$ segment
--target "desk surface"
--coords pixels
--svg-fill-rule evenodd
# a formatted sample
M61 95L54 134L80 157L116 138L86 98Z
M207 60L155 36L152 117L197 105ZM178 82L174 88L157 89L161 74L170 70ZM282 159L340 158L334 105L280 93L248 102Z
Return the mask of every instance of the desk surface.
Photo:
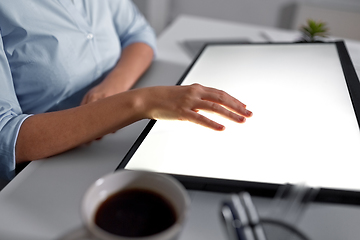
M100 141L95 142L88 146L83 146L46 160L41 160L33 162L27 167L10 183L0 193L0 238L10 240L70 239L68 237L82 227L79 209L82 197L89 185L103 175L113 171L132 145L146 125L147 121L140 121L105 137ZM191 39L225 39L245 38L255 42L268 41L263 37L265 32L273 41L293 41L299 38L299 33L295 31L287 31L215 20L186 16L182 16L175 21L158 38L158 57L150 69L142 78L136 87L140 87L156 85L174 85L178 80L192 59L184 50L180 42ZM298 226L303 230L313 239L357 239L360 235L360 231L356 223L360 222L360 207L344 205L322 204L313 203L303 214ZM226 239L219 218L219 203L226 195L217 193L190 191L192 202L190 216L181 236L181 240ZM348 40L346 43L358 74L360 70L360 43ZM255 202L261 215L265 215L269 209L270 199L255 198Z

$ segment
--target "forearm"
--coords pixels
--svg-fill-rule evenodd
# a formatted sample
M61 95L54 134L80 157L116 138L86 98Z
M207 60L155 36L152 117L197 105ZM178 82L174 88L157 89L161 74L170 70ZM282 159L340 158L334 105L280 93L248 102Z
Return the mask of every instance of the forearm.
M16 161L19 162L39 159L60 153L103 136L144 118L190 121L210 128L214 130L224 130L224 126L205 117L198 113L201 110L213 112L221 115L233 121L240 123L245 122L245 117L251 117L252 113L246 109L246 105L224 92L216 89L204 87L198 84L194 84L190 86L164 86L136 89L120 93L76 108L55 112L40 114L29 117L25 120L20 129L16 145Z
M142 118L141 112L138 103L138 94L131 91L120 94L78 107L62 111L46 113L34 115L25 120L20 129L16 145L16 161L19 162L39 159L47 157L63 152L107 134L113 132Z
M153 51L149 46L143 43L134 43L124 49L121 58L114 69L102 83L110 85L114 92L112 97L101 99L98 101L83 105L79 107L62 111L34 115L30 117L23 123L19 133L16 145L16 161L19 162L39 159L57 154L93 140L115 131L140 119L137 113L137 109L136 105L141 94L130 92L126 94L122 92L129 90L137 80L150 65L153 57ZM113 95L120 92L122 94Z
M134 43L124 48L120 59L115 67L110 73L104 80L104 84L110 84L114 87L118 89L119 92L129 90L136 82L139 78L146 70L150 65L152 61L153 57L153 51L151 47L144 43Z

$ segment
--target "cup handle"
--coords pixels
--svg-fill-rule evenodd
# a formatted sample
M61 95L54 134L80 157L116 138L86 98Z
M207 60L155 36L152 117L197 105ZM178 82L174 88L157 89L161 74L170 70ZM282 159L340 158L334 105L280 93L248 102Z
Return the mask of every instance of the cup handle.
M59 240L99 240L99 239L92 235L84 226L79 226L81 227L76 228L65 234L65 235L58 239Z

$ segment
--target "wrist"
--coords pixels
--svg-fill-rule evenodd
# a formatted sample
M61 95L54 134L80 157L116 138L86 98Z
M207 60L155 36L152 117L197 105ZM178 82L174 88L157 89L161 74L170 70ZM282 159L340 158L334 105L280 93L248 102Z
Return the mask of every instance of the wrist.
M135 117L139 120L146 119L151 119L152 117L150 113L151 111L151 105L149 99L149 90L148 88L144 88L142 89L137 89L128 91L127 94L132 95L129 98L131 102L131 108Z

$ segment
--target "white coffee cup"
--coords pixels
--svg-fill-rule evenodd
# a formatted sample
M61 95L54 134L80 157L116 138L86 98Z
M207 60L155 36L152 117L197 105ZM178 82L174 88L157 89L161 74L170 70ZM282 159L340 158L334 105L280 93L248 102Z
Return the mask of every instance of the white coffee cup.
M107 175L99 179L89 187L83 198L81 212L83 220L89 232L97 238L103 240L172 240L177 239L183 227L187 216L190 203L189 197L187 192L181 184L177 180L170 176L162 174L144 171L120 170ZM95 222L95 216L100 205L111 196L121 191L129 190L130 189L139 189L156 193L169 202L175 212L176 218L175 223L163 231L149 236L133 237L126 237L113 234L106 231L99 227Z

